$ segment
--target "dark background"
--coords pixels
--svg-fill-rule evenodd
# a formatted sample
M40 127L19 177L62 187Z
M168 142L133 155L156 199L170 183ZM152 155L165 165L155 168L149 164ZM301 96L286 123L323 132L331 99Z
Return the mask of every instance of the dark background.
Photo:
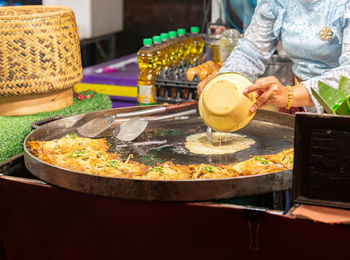
M203 0L124 0L124 30L117 34L117 55L124 55L137 50L142 46L142 38L149 37L180 28L186 28L188 31L190 26L202 26L204 12L203 11Z

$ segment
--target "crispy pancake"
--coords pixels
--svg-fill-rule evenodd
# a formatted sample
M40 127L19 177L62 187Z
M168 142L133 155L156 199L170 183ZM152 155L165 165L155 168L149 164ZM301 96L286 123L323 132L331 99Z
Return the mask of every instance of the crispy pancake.
M269 158L270 161L280 164L289 169L292 168L293 168L294 156L294 149L290 149L286 150L283 150L283 151L279 153L274 155L270 155Z
M127 178L150 180L169 180L192 179L218 179L260 174L280 171L293 168L293 149L285 150L277 154L272 155L256 156L248 160L227 165L195 164L187 165L181 165L168 161L153 167L150 167L138 162L129 160L124 161L115 153L107 153L109 146L104 138L98 139L82 138L75 135L66 135L64 137L50 141L32 141L28 143L34 156L47 163L70 170L84 173L110 177Z

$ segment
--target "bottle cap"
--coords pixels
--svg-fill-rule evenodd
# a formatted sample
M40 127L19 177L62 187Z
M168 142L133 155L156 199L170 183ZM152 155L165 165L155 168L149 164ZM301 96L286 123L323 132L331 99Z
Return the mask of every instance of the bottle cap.
M177 29L177 34L180 35L185 35L186 34L186 30L184 28L181 28Z
M177 37L177 35L176 31L169 31L168 33L170 38L173 37Z
M199 27L195 26L193 26L190 28L190 32L193 33L199 33Z
M153 36L153 42L156 43L160 43L161 41L161 37L159 36Z
M144 38L143 40L143 44L146 46L147 45L152 45L152 39L148 38Z
M161 40L168 40L169 38L169 37L168 33L161 33L160 37L161 35Z

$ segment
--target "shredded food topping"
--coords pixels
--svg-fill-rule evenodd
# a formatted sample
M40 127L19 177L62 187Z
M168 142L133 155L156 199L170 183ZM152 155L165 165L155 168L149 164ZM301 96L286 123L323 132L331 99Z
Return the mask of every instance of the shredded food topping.
M28 143L34 156L47 163L70 170L85 173L111 177L141 179L156 180L200 179L217 179L260 174L281 171L292 168L294 153L293 149L284 150L276 154L270 155L256 156L245 161L224 165L210 164L184 165L176 164L170 161L160 163L156 166L150 167L138 162L131 160L133 156L131 154L124 163L117 153L111 153L107 152L109 145L105 138L97 139L84 138L74 135L66 135L64 137L50 141L30 141Z

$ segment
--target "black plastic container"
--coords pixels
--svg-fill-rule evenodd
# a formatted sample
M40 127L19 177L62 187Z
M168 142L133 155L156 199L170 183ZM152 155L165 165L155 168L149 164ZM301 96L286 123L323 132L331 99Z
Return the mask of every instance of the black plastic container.
M175 103L192 101L197 99L196 93L197 89L197 86L200 81L198 75L195 75L192 81L189 81L186 76L186 71L190 68L199 65L198 63L191 65L182 65L177 67L173 67L167 70L159 72L156 78L155 84L156 88L156 99L158 103L168 102L169 103Z

